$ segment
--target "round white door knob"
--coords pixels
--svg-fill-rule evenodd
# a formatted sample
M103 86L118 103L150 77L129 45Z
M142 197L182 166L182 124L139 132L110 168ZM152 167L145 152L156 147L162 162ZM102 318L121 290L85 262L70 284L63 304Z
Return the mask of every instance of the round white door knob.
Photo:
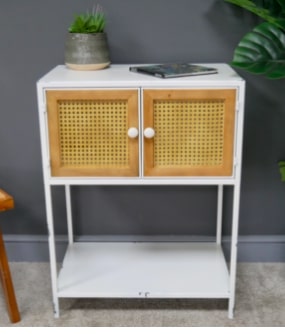
M155 134L155 132L153 128L148 127L148 129L147 127L144 131L144 136L147 138L153 138Z
M131 138L135 138L137 137L139 133L137 128L133 127L132 127L128 129L128 137Z

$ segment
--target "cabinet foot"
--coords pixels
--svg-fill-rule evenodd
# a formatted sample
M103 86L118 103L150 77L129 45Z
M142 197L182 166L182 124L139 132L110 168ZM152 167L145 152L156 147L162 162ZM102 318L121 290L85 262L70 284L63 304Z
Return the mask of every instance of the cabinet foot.
M54 318L58 319L60 315L59 308L59 304L57 300L54 304Z
M230 299L229 304L228 313L228 317L229 319L233 319L234 317L234 307L232 302Z

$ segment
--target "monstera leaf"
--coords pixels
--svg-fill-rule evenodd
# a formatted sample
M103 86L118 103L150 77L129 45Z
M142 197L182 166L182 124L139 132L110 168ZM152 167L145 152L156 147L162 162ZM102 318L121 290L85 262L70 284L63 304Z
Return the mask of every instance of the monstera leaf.
M285 77L285 32L274 25L270 23L266 22L255 27L253 31L245 35L236 48L234 54L232 65L243 69L255 74L262 74L271 79L277 79Z
M279 169L281 176L281 181L283 181L284 183L285 179L285 161L280 161L278 162L279 168Z
M227 2L231 3L251 12L262 18L264 20L280 28L281 29L285 30L285 0L224 0Z

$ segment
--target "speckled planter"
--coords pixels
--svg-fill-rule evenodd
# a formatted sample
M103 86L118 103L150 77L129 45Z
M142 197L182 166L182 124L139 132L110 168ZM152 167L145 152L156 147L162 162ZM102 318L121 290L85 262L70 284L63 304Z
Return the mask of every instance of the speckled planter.
M109 66L110 62L108 45L107 40L107 35L104 33L84 34L82 33L69 33L66 39L65 48L65 63L67 67L76 70L97 70L105 68Z

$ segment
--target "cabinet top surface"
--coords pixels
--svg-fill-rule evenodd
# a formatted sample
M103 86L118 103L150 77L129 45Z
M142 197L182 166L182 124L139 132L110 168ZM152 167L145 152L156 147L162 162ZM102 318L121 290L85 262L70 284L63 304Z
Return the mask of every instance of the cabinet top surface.
M79 86L90 87L113 87L120 86L131 87L146 86L157 87L188 86L221 85L238 85L244 81L229 65L220 63L218 64L200 64L205 66L216 67L218 70L218 74L201 75L167 79L163 79L148 75L136 73L129 71L129 67L134 65L112 65L106 69L95 71L78 71L67 69L66 65L58 65L39 80L38 84L45 87L75 87Z

